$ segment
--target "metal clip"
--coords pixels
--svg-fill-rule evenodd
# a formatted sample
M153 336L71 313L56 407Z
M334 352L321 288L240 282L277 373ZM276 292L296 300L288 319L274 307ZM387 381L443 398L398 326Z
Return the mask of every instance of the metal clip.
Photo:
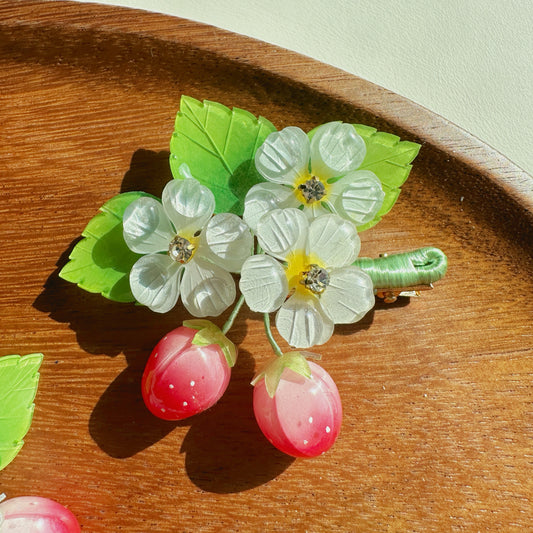
M386 303L393 303L397 301L398 297L419 297L421 291L429 290L433 289L433 284L423 285L419 285L408 287L398 288L374 289L374 293L378 298L382 299Z

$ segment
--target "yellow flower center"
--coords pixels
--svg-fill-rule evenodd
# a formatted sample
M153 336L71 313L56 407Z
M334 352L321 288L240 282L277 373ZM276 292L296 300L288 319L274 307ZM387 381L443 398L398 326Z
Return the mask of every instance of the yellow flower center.
M329 275L321 262L315 254L307 255L302 249L291 253L287 258L287 265L285 270L289 286L289 292L294 291L304 295L308 290L317 295L322 293L326 288L329 283Z
M177 234L169 244L168 252L169 256L175 261L181 264L186 264L191 260L198 246L199 236L195 234L196 235L187 238Z
M305 174L297 180L294 185L295 189L294 190L295 195L300 203L308 205L318 201L322 201L328 198L327 197L329 192L330 186L327 182L314 175Z

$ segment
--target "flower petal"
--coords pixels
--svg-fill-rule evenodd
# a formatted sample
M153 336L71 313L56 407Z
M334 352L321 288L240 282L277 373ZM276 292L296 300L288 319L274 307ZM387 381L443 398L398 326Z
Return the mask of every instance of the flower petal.
M330 271L329 285L320 297L320 303L327 316L336 324L347 324L356 322L362 318L375 304L375 299L372 280L367 274L357 267L351 266L344 267Z
M323 344L328 341L333 333L334 325L330 318L323 312L317 298L313 296L306 296L295 292L282 306L279 310L276 316L276 326L281 336L292 346L298 348L308 348L315 345Z
M168 255L156 254L151 254L142 257L134 264L130 273L130 285L133 295L138 302L149 307L152 311L160 313L165 313L171 310L177 302L179 296L180 280L180 270L184 267L170 259Z
M168 217L172 222L178 234L187 238L196 231L203 228L214 212L215 206L215 199L213 193L206 187L200 184L197 180L191 178L187 178L182 180L178 179L171 180L165 187L162 196L162 203Z
M310 223L311 223L313 219L317 218L324 215L329 214L333 211L330 207L331 206L325 207L328 203L324 202L317 201L312 203L309 205L304 205L303 211L306 215Z
M315 219L310 223L308 240L310 256L315 254L325 267L342 267L351 264L357 257L360 250L360 240L355 225L335 214L328 214Z
M379 178L371 171L363 170L350 173L334 183L331 187L329 198L333 204L336 211L344 218L351 220L358 226L366 223L373 219L381 207L385 196Z
M323 179L341 176L358 168L363 161L366 154L366 146L363 139L356 131L353 125L340 122L331 122L318 127L311 141L311 161L312 173Z
M261 254L253 256L246 260L242 268L240 280L240 289L245 298L246 303L251 310L257 312L272 312L278 309L284 301L289 291L287 278L284 270L280 263L275 259L265 254Z
M306 241L308 226L308 221L306 215L300 210L293 208L286 209L278 209L265 214L261 219L258 225L257 232L257 237L260 245L265 252L280 259L285 259L289 252L296 250L303 249Z
M174 232L168 219L160 202L153 198L149 197L141 197L129 205L124 212L123 221L123 237L128 247L134 252L144 254L153 253L167 250L170 242L174 236Z
M182 302L190 314L196 317L217 316L229 307L234 301L236 294L235 284L232 276L224 269L214 264L198 259L194 259L185 265L185 271L182 279L181 288L181 292Z
M258 223L262 216L268 212L279 208L298 207L299 203L291 188L275 183L266 182L254 185L247 194L244 202L245 206L243 215L243 219L254 232L256 232Z
M260 174L266 179L274 183L292 185L302 173L308 172L310 147L309 139L305 133L299 128L291 126L270 134L256 152L255 159L255 165Z
M249 228L238 216L230 213L220 213L211 218L202 234L202 248L197 251L205 257L229 272L239 272L244 262L253 252L253 237Z

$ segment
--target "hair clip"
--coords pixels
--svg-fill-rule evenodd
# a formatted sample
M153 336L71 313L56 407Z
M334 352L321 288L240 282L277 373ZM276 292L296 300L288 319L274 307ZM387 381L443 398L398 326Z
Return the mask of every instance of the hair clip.
M210 101L200 102L183 95L170 144L170 164L174 179L163 189L161 200L142 192L125 193L112 198L89 223L59 276L83 288L120 302L137 302L160 314L171 311L180 302L195 319L183 323L160 341L150 356L141 384L146 404L157 417L175 420L191 416L214 405L226 390L238 351L228 336L233 322L244 305L263 316L266 338L275 354L254 377L254 410L260 429L276 447L293 456L313 457L331 448L338 434L342 416L340 394L331 377L308 350L325 343L334 335L335 325L356 323L374 306L376 296L388 303L428 290L446 273L447 259L441 250L431 247L375 258L359 257L361 246L360 233L376 225L393 207L421 146L363 125L333 121L319 126L308 133L293 125L279 131L266 119ZM283 351L273 337L269 314L275 313L275 327L287 346ZM225 324L219 327L209 320L234 306ZM239 297L234 277L238 276Z

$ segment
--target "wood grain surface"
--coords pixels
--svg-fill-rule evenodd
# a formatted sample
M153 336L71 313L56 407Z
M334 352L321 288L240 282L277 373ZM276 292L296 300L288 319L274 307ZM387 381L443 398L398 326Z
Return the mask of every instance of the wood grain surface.
M0 473L0 490L10 497L33 494L58 500L74 512L86 532L335 531L532 531L533 345L533 180L495 151L438 116L368 82L286 50L182 19L97 5L0 1L0 355L41 351L45 354L33 423L20 455ZM332 339L320 349L324 365L339 387L344 409L343 431L328 454L313 460L295 460L275 450L260 433L252 414L250 381L256 367L271 356L260 321L252 312L242 312L230 334L241 350L227 393L213 409L189 420L174 424L153 418L143 405L139 385L144 363L157 340L188 317L180 308L162 317L136 306L110 302L59 279L57 274L88 221L104 202L121 191L144 190L158 195L169 178L168 147L181 94L242 108L271 120L279 128L294 124L306 130L329 120L364 123L423 145L397 205L378 225L362 234L362 256L405 251L428 245L440 247L449 257L448 276L420 298L380 304L358 324L338 327Z

